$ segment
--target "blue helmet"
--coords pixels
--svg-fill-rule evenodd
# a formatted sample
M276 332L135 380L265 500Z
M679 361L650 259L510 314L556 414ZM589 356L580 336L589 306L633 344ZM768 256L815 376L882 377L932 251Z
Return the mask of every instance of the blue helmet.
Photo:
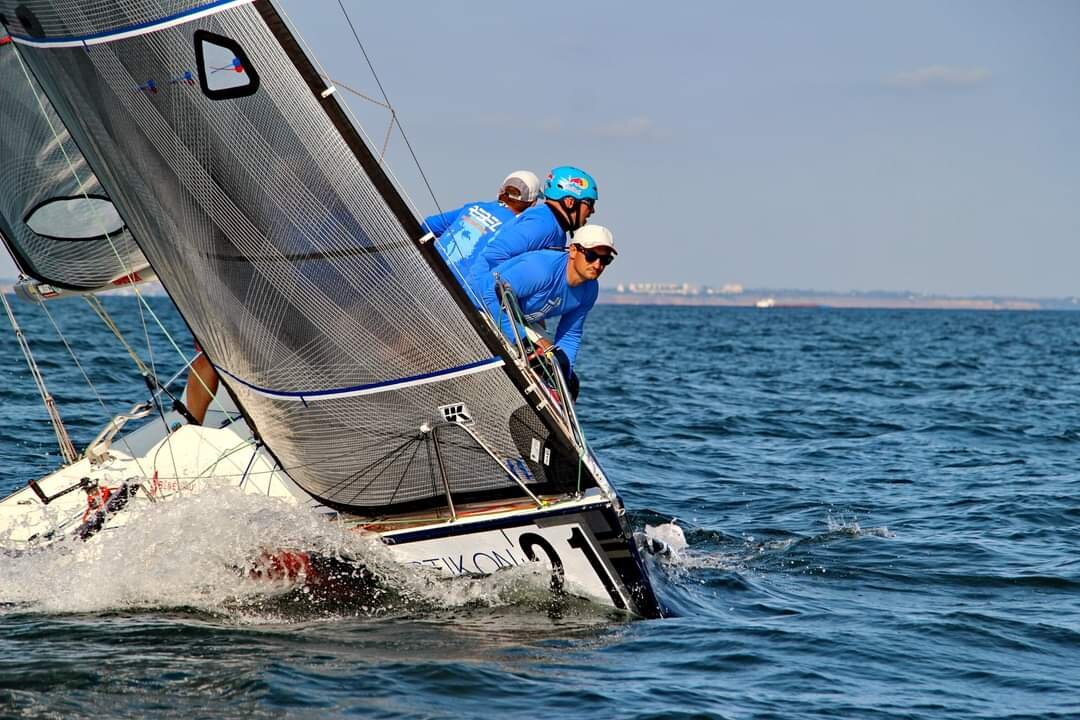
M589 200L595 203L598 197L596 183L593 177L579 168L572 166L560 166L551 170L548 175L544 190L545 198L553 200L559 200L565 197L570 197L580 200Z

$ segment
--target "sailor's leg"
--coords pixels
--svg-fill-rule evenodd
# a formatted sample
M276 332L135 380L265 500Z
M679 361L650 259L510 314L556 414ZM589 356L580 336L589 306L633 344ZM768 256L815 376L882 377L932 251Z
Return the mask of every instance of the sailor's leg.
M190 369L186 391L186 406L200 425L203 421L209 405L218 388L219 379L215 370L205 354L200 353L193 362Z

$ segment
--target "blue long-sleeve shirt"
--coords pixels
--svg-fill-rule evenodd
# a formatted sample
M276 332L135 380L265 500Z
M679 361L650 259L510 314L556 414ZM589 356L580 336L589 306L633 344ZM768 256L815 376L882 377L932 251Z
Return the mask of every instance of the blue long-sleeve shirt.
M424 220L424 225L436 236L435 247L454 273L459 282L464 285L469 272L469 267L475 256L482 251L497 231L516 216L511 208L498 201L477 201L447 212L430 216Z
M556 250L541 250L520 254L500 264L490 273L481 289L484 303L493 318L501 318L501 327L507 338L512 340L514 336L512 321L503 310L496 288L495 275L513 290L526 323L534 323L549 317L560 316L553 343L564 351L573 369L581 340L586 316L596 302L599 285L594 279L573 287L569 285L567 279L568 252ZM518 333L524 337L524 328L518 323Z
M523 212L504 224L479 253L475 253L470 265L467 277L470 286L481 291L486 285L491 270L507 260L527 252L551 248L564 248L566 241L566 234L552 210L545 202Z

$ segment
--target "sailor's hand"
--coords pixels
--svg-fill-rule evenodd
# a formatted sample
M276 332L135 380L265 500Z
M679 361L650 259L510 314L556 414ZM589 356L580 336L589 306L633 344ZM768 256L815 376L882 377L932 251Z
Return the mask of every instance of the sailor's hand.
M554 347L551 342L541 337L534 345L534 349L528 356L527 360L531 363L537 360L546 354L552 351L553 347Z

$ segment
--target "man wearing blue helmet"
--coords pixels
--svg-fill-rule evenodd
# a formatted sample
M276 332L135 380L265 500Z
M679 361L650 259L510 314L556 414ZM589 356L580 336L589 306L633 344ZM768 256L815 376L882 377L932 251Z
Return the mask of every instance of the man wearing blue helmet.
M596 183L592 176L579 168L571 166L555 167L549 174L544 189L544 202L522 213L503 225L482 251L476 254L469 268L468 285L475 290L471 294L478 308L482 306L474 296L488 284L492 269L511 258L524 253L549 248L565 248L567 234L582 228L593 211L598 197Z
M482 251L493 235L507 222L533 205L540 195L540 182L536 175L529 171L516 171L508 176L501 184L497 200L468 203L457 209L427 217L424 221L424 227L436 236L435 246L460 283L464 284L472 257Z

